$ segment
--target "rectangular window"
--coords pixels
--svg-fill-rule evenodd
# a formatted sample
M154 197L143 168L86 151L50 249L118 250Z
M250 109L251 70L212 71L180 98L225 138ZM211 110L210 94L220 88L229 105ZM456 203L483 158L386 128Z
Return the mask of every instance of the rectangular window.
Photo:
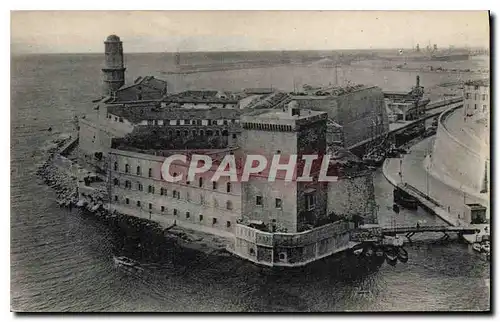
M190 212L186 212L186 218L189 219L190 217Z
M486 99L486 94L482 94L482 100L486 100L487 98Z
M232 134L232 138L235 139L237 138L237 135L236 134Z
M316 199L314 194L309 194L305 196L306 205L306 209L309 210L311 210L315 208Z
M280 208L281 210L282 206L282 199L278 198L276 198L275 201L275 206L276 208Z
M175 217L176 215L177 217L177 209L174 209L173 213Z
M149 208L151 211L152 207L152 204L150 202L149 204Z
M129 198L126 198L126 204L129 204Z
M150 177L152 177L152 170L153 169L149 168L148 175Z
M199 221L202 222L203 220L203 215L199 215Z
M163 206L161 206L161 212L164 212L165 211L165 207Z
M215 181L212 182L213 188L213 190L216 190L217 188L217 182Z
M262 205L263 201L262 200L262 196L256 196L256 205L260 205L258 206Z
M217 222L217 218L213 218L212 223L214 226Z
M114 197L115 202L116 201L118 201L118 196L116 194Z

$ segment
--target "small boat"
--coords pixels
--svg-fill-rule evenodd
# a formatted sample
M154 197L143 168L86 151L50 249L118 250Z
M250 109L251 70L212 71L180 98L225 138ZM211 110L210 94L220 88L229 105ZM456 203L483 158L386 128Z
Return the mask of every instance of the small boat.
M120 256L118 257L113 257L114 262L116 266L122 267L133 271L143 271L143 269L140 265L140 263L124 256Z
M490 245L488 244L484 244L482 245L481 246L481 251L488 253L490 252Z
M408 254L406 250L402 247L398 247L397 252L397 257L400 262L405 263L408 261Z
M394 247L387 247L385 254L386 262L392 266L396 265L397 261L397 252Z
M373 248L371 246L367 246L364 250L364 252L363 252L366 257L372 257L374 253Z
M475 243L472 245L472 249L478 252L481 252L481 248L482 249L480 244L479 243Z
M398 188L393 189L393 198L394 202L406 208L414 210L418 209L418 200L404 191Z
M357 256L361 255L363 251L363 248L359 248L354 250L353 249L353 254Z

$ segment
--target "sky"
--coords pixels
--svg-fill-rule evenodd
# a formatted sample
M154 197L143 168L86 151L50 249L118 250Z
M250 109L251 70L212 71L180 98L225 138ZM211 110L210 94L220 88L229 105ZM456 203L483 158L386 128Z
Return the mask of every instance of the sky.
M103 41L110 34L117 34L124 43L124 51L130 52L221 51L268 50L324 50L347 49L411 48L419 43L421 48L431 44L437 44L439 48L446 48L451 45L458 47L489 47L489 20L487 11L189 11L12 11L11 16L11 53L103 53Z

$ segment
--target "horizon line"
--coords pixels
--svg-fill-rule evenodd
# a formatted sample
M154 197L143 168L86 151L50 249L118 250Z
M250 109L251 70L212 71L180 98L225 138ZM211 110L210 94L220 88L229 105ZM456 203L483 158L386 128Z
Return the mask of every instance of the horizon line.
M228 53L251 52L299 52L308 51L312 52L329 51L353 51L358 50L369 51L392 50L412 50L416 47L408 48L410 47L380 47L378 48L353 48L331 49L276 49L271 50L267 49L263 50L254 49L232 50L206 50L184 51L124 51L124 55L131 54L156 54L160 53L167 54L173 54L182 53L186 54L195 53ZM76 54L93 54L98 55L104 53L104 49L102 52L32 52L15 52L11 51L11 55L45 55ZM455 46L451 45L440 49L450 49L450 46L453 46L453 49L490 49L489 47L479 46ZM420 52L425 53L425 48Z

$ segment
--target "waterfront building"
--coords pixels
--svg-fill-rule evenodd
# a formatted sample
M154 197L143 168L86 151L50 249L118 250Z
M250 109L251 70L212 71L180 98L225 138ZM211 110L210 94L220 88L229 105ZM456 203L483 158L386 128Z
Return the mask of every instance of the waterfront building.
M384 96L382 90L375 86L368 86L360 85L350 86L342 87L314 88L305 88L303 92L293 94L293 99L297 101L300 108L305 108L327 112L330 119L342 127L343 134L342 137L343 140L342 147L350 149L371 140L376 136L382 136L388 132L389 128L389 124L384 102Z
M463 91L465 111L465 115L472 115L477 113L481 113L485 115L489 113L490 99L489 94L490 90L489 85L489 79L482 79L478 80L473 80L465 82Z
M425 114L425 107L429 104L430 100L423 97L424 93L424 87L420 85L420 78L417 74L416 79L416 83L410 91L399 92L391 91L384 92L385 103L386 105L388 117L391 122L404 121L409 121L417 119L421 117Z

